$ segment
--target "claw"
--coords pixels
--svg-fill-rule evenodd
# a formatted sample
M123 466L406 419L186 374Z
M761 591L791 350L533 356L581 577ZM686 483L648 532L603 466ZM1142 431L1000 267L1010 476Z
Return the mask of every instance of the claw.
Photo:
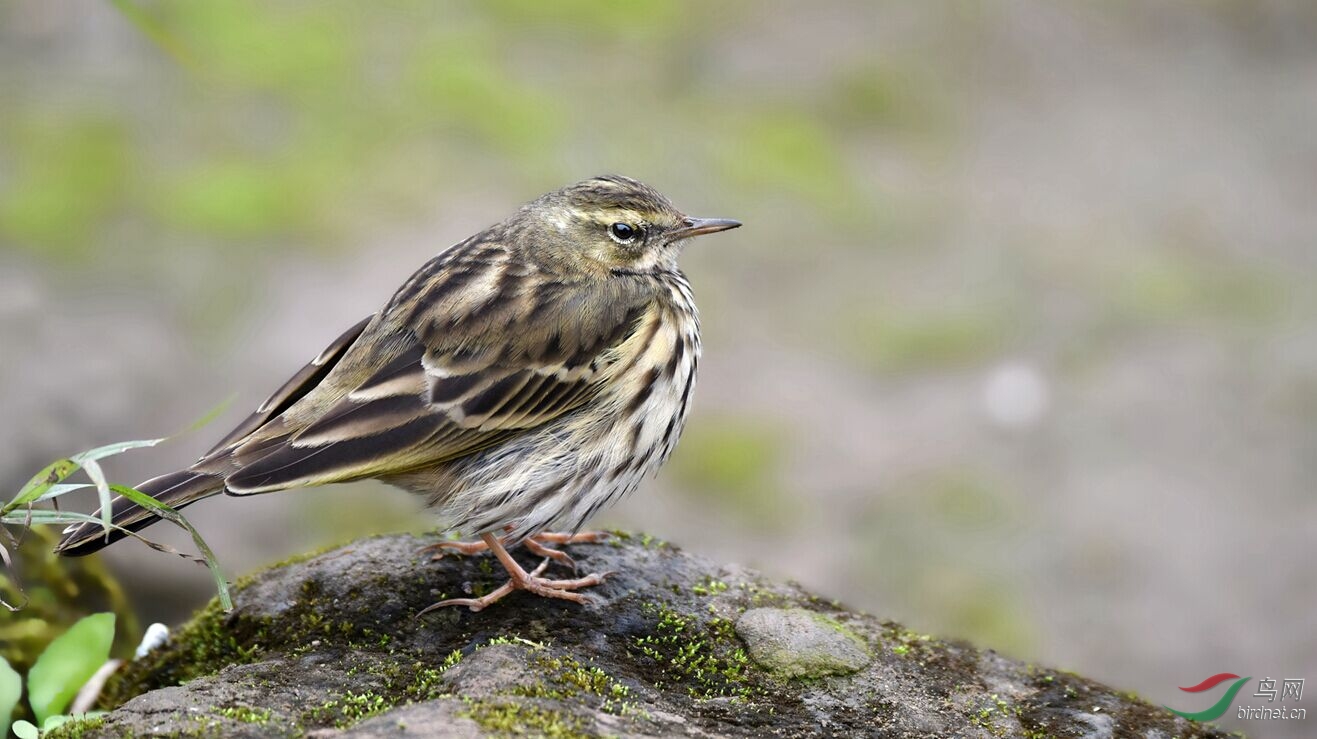
M522 544L535 555L549 557L577 572L577 565L573 558L565 552L543 545L550 544L596 543L609 537L609 533L602 531L589 531L573 534L550 532L543 532L530 536ZM434 552L431 561L439 561L448 551L470 556L488 550L490 546L483 540L473 542L451 541L443 541L424 546L417 550L417 554Z
M541 544L533 537L524 541L523 544L529 551L539 556L550 558L572 569L574 572L577 571L577 565L574 559L566 553L560 550L547 547Z
M492 551L511 576L507 583L479 598L464 598L448 599L431 605L419 612L418 617L439 608L454 606L463 606L477 612L502 599L515 590L525 590L538 596L566 600L582 604L593 603L593 598L573 591L601 584L615 572L593 573L584 577L567 580L561 580L539 577L552 559L562 561L550 553L532 572L526 572L507 552L498 539L491 534L483 534L482 545ZM564 553L545 548L549 552L555 552L571 561Z
M479 553L487 549L487 545L483 542L441 541L421 547L417 550L417 554L426 553L433 553L431 561L438 561L448 552L454 552L468 556Z

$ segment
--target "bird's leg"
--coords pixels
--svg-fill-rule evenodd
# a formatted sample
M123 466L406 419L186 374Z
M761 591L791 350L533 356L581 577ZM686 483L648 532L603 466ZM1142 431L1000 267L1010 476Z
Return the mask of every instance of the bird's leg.
M434 604L423 610L422 614L434 609L450 606L465 606L474 611L479 611L496 602L515 590L525 590L539 596L562 599L584 604L589 602L589 597L572 591L601 584L611 572L591 574L585 577L568 580L555 580L538 576L548 564L547 558L533 571L528 573L515 561L494 535L486 533L481 537L487 548L491 550L510 575L509 582L480 598L449 599Z
M609 533L601 531L588 531L574 534L551 532L541 532L530 537L523 542L524 546L535 555L550 558L576 571L576 562L566 553L544 544L594 543L607 538ZM434 552L431 562L442 558L445 552L456 552L468 556L484 551L489 548L483 540L474 542L444 541L422 547L421 552ZM511 531L510 525L504 530Z
M459 541L441 541L436 543L425 545L419 549L417 553L434 553L430 561L436 561L440 559L448 552L454 552L465 555L473 555L484 551L489 547L482 541L469 542Z
M548 557L570 568L575 572L577 568L576 562L566 553L558 549L546 546L545 544L567 545L575 543L593 543L601 541L609 536L608 532L600 531L589 531L572 534L553 532L541 532L530 537L523 542L524 546L533 553L539 556Z
M537 556L549 558L562 564L576 571L577 567L575 560L563 551L542 545L534 537L526 539L522 545L529 551Z
M541 532L530 537L541 543L551 543L561 545L579 543L596 543L608 538L610 534L605 531L588 531L571 534L556 532Z

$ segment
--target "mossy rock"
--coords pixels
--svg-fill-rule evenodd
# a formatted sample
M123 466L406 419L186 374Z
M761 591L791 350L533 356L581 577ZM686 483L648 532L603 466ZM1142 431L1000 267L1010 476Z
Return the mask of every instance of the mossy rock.
M252 575L235 585L235 611L225 614L212 604L179 628L167 646L117 672L103 696L108 713L98 723L77 726L79 737L134 737L656 736L873 735L910 737L1085 736L1100 724L1116 736L1221 737L1225 734L1086 679L1009 660L995 653L919 635L736 567L721 567L646 538L618 534L606 543L570 547L583 571L616 571L587 606L517 594L480 613L450 608L418 616L434 600L497 588L504 576L488 555L430 560L423 538L401 535L368 539ZM799 631L786 639L774 629Z

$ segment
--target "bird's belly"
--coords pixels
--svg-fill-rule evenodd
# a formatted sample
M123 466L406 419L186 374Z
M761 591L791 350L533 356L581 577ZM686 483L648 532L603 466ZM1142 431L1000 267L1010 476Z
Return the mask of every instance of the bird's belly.
M466 536L510 527L526 535L552 527L575 531L602 508L623 498L669 457L680 435L686 418L699 352L698 334L666 329L655 334L624 376L615 377L604 392L579 409L555 422L448 465L444 489L429 491L434 508L449 527ZM673 342L684 342L681 361L672 361Z

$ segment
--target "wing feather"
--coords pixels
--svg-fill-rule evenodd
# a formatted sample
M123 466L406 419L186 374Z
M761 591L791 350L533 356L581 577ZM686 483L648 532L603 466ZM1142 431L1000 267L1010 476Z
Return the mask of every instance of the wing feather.
M374 317L369 316L356 324L341 335L314 359L299 371L260 405L255 412L236 427L204 455L209 456L248 436L277 416L316 387L333 368Z
M642 324L653 296L641 289L620 289L616 281L554 283L551 290L518 292L509 286L534 285L526 277L534 269L523 264L508 267L509 253L501 248L479 258L461 258L428 266L434 273L426 284L408 281L408 300L394 299L382 315L378 330L347 348L336 370L325 375L316 391L298 398L269 429L242 441L232 456L237 468L227 476L228 491L240 495L399 473L475 453L526 429L547 423L580 407L596 393L611 364L621 360L613 350ZM499 278L507 269L519 276L515 281Z

